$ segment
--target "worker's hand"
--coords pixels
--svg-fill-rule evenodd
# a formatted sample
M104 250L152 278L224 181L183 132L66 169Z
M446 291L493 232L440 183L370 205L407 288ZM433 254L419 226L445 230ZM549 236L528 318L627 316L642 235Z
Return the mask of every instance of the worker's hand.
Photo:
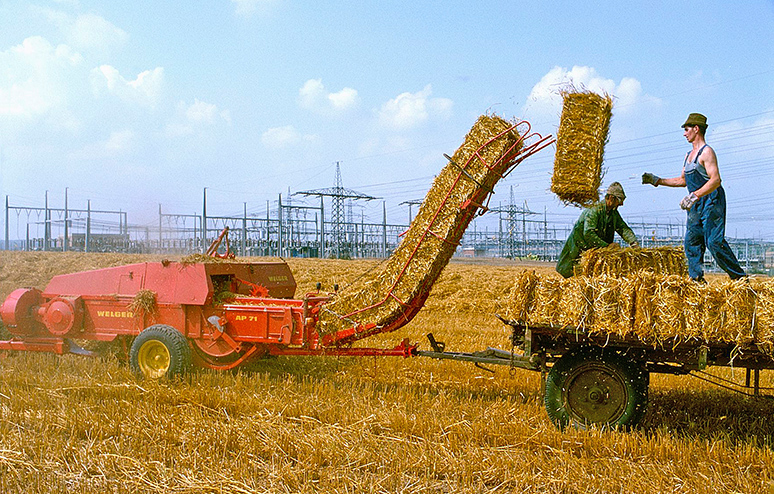
M691 192L689 195L682 199L680 203L680 207L685 210L690 210L693 205L694 205L697 200L698 202L698 197L694 194L696 193Z
M650 184L654 186L658 186L658 183L660 179L660 177L648 172L647 172L642 175L642 184Z

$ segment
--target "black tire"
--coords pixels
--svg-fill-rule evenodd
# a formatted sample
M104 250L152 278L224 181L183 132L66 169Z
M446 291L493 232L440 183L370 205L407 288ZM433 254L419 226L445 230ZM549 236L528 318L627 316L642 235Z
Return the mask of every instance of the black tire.
M649 375L642 365L612 350L595 347L583 347L565 354L551 369L547 377L545 393L545 407L551 421L561 430L568 425L585 430L592 427L622 429L627 430L637 425L643 417L647 408Z
M142 331L132 344L130 351L130 368L136 374L146 379L153 379L170 378L184 374L190 369L192 360L191 349L185 336L176 329L167 325L153 325Z

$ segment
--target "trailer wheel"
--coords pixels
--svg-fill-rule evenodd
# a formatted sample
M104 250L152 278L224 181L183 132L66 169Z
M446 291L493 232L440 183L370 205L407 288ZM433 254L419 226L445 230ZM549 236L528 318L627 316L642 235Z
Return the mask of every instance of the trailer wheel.
M612 350L595 347L584 347L564 355L551 369L546 382L545 405L549 417L560 430L569 424L578 429L586 429L593 426L626 429L636 426L643 417L647 405L648 391L648 374L641 365Z
M133 372L147 379L169 378L183 374L190 368L192 359L191 349L185 336L176 329L167 325L154 325L143 330L133 343L130 350L130 366Z

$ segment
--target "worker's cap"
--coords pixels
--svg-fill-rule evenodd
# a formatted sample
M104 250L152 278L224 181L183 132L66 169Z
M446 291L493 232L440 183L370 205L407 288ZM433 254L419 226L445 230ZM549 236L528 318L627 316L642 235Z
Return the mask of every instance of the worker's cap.
M685 122L682 126L684 128L686 127L699 126L705 129L707 128L707 118L703 114L697 113L690 113Z
M622 185L618 182L611 183L606 192L606 195L611 195L617 198L623 202L626 197Z

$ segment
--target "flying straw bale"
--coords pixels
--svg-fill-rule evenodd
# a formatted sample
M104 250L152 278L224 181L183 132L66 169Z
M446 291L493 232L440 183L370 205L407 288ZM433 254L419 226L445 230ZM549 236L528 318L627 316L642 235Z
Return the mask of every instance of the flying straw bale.
M607 94L601 95L588 91L562 90L563 106L557 137L556 149L551 189L563 202L587 207L599 200L598 191L601 183L604 148L608 138L609 126L612 114L612 98Z
M602 275L620 277L627 277L640 271L647 270L666 275L687 276L687 268L682 247L632 248L621 248L616 244L612 244L603 248L590 249L583 252L577 269L579 274L592 277Z
M419 309L433 284L454 253L461 237L476 209L462 206L468 201L481 201L512 164L523 145L522 139L512 124L498 117L485 115L480 117L467 135L464 142L435 180L403 240L390 258L340 292L339 296L321 308L318 330L323 335L358 326L385 327L409 320Z

